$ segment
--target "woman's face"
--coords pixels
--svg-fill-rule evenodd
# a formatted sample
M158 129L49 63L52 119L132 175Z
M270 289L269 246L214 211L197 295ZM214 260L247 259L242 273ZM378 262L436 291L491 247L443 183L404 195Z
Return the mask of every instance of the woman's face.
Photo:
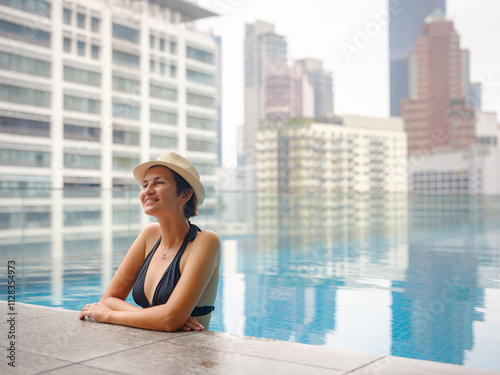
M140 195L140 199L145 213L156 217L164 211L182 209L182 196L177 196L177 187L172 172L169 168L161 166L157 166L149 169L146 174L142 183L142 189Z

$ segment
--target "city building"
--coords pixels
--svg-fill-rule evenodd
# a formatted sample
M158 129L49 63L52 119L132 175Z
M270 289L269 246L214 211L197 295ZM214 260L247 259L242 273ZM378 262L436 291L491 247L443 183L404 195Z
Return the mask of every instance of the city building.
M302 67L308 78L308 80L314 91L314 112L313 117L318 119L332 117L334 112L333 81L332 73L324 71L322 61L310 58L306 58L297 61Z
M274 25L261 21L257 21L253 24L247 24L245 30L244 53L244 141L243 149L244 157L244 164L249 168L255 169L256 159L256 137L259 124L267 117L266 108L272 106L273 103L266 103L267 96L272 101L273 97L266 94L267 76L272 74L271 83L279 81L279 77L288 76L287 55L287 43L285 37L275 33L274 29ZM285 81L289 81L286 77Z
M64 189L67 196L72 189L96 189L90 195L97 196L100 190L138 188L130 171L141 161L154 159L167 148L185 155L196 164L210 197L216 180L218 129L218 43L211 35L196 30L192 21L217 15L186 1L147 1L119 0L111 2L95 0L70 0L63 2L1 0L0 5L0 186L10 189L40 190L36 194L50 194L49 190L41 193L40 189ZM210 210L214 203L209 197L201 209Z
M388 0L389 26L389 51L390 73L390 116L400 116L400 101L407 96L407 55L416 48L416 40L421 31L424 20L427 16L437 9L439 9L446 14L446 0L400 0L398 1Z
M472 82L471 85L471 97L470 101L472 105L475 109L480 110L482 109L482 86L481 82Z
M259 129L257 147L257 187L259 192L264 191L288 193L301 192L355 192L359 193L380 192L407 192L406 176L400 168L406 164L406 136L401 118L385 119L351 115L345 115L334 119L329 123L321 123L308 119L294 119L282 124L270 124Z
M252 190L256 189L256 137L259 127L264 124L279 124L294 118L320 118L333 117L333 83L332 74L324 71L321 60L308 58L297 61L287 59L287 43L285 37L275 34L274 25L258 21L253 24L246 24L245 45L245 90L244 94L245 114L243 145L244 167L246 175L246 186Z
M330 123L321 123L308 119L293 119L285 123L277 125L273 124L259 129L257 147L257 207L258 229L260 234L269 234L279 230L284 236L302 234L315 236L319 227L313 223L321 222L333 229L338 221L338 211L350 199L348 194L364 194L369 195L390 193L396 196L407 192L406 149L406 136L401 118L384 119L350 115L334 118ZM364 215L370 215L370 210L360 202L365 200L356 199L352 204L358 208L349 211L361 220ZM368 206L375 204L368 199Z
M416 193L434 195L500 195L500 171L498 167L500 163L500 131L496 112L475 111L475 132L476 144L470 146L466 149L445 149L437 150L434 154L430 154L417 158L410 157L408 162L409 182L409 190Z
M154 159L166 149L176 150L193 160L207 189L207 197L196 220L206 228L216 205L214 194L217 161L217 44L211 35L196 30L195 20L216 15L193 4L182 1L125 1L71 0L63 2L0 0L0 237L3 250L23 251L25 247L36 247L41 256L56 259L68 254L96 254L108 262L113 251L126 251L143 226L152 219L144 214L138 198L139 187L132 175L132 168L142 161Z
M476 142L475 135L475 123L474 108L470 103L469 56L468 50L460 49L460 38L454 27L453 22L446 19L442 12L438 10L427 17L423 25L421 34L417 37L416 50L410 53L407 58L408 74L408 96L401 101L401 115L404 119L406 131L408 135L408 153L423 152L431 155L435 150L444 148L457 149L466 149Z

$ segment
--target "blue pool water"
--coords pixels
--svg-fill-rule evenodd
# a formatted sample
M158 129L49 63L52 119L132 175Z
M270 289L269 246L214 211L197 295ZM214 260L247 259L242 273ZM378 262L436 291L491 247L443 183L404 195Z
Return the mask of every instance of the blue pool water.
M500 370L500 231L499 198L483 199L479 202L447 200L446 204L436 205L436 201L417 202L410 200L406 211L393 217L384 209L385 214L322 225L326 220L311 220L309 225L284 220L270 233L238 237L223 237L223 259L219 291L211 326L211 330L366 352L414 358ZM72 251L62 258L38 257L40 250L13 254L0 253L0 259L15 258L17 263L18 301L78 310L86 303L98 300L124 255L124 251L102 252L97 253Z

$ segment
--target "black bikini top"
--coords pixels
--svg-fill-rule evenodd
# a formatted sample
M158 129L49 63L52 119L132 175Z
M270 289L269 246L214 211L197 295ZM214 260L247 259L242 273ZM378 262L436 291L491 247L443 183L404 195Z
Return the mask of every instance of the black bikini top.
M160 237L144 261L137 278L133 287L132 295L135 302L141 307L146 308L158 305L165 304L168 300L181 276L180 269L180 261L188 242L193 241L201 230L200 228L193 224L189 223L190 228L184 239L182 244L174 258L163 274L155 290L151 304L150 304L145 295L144 290L145 277L152 257L156 251L161 241ZM214 306L203 306L201 307L195 307L190 316L198 316L205 315L214 310Z

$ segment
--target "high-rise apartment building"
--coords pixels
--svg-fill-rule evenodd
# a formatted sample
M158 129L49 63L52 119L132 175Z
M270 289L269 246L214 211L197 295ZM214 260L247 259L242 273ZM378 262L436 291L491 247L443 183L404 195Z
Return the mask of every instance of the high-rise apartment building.
M400 0L398 1L388 0L389 18L389 49L390 71L390 112L391 116L400 116L400 101L407 96L407 65L406 60L409 53L415 49L416 45L416 40L421 31L424 19L435 10L439 9L446 14L446 0Z
M195 162L210 195L215 183L215 170L217 163L217 44L211 35L197 31L186 22L216 15L209 11L184 1L146 1L120 0L111 2L95 0L69 0L65 2L0 0L0 186L12 189L28 188L88 188L109 189L137 185L130 172L141 161L154 159L165 149L176 150Z
M407 58L408 74L408 96L401 101L401 115L405 121L405 126L408 136L408 151L410 155L418 150L426 154L431 154L438 148L464 149L475 143L474 109L470 103L469 56L469 51L460 49L460 38L454 27L453 22L446 19L443 13L438 10L426 18L421 33L417 39L416 50L410 53Z
M324 71L322 61L310 58L306 58L297 61L302 67L314 92L314 118L323 118L332 117L334 110L333 85L333 80L332 73Z
M350 115L333 118L328 124L305 119L293 119L287 123L260 128L258 133L257 176L257 215L259 234L269 234L279 231L287 235L307 234L315 238L320 235L322 225L331 228L338 228L346 213L356 224L371 213L370 204L376 205L377 198L372 199L372 195L383 195L388 193L392 196L407 195L407 179L406 162L407 158L406 137L401 118L384 119ZM385 212L391 212L399 203L385 207ZM358 197L357 192L366 198ZM396 197L393 201L400 202ZM349 206L349 210L343 210Z
M280 125L273 124L261 128L258 133L257 176L258 192L304 193L321 191L327 193L407 192L406 162L407 142L402 120L398 118L384 119L350 115L345 115L334 119L329 123L321 123L305 119L296 119Z

